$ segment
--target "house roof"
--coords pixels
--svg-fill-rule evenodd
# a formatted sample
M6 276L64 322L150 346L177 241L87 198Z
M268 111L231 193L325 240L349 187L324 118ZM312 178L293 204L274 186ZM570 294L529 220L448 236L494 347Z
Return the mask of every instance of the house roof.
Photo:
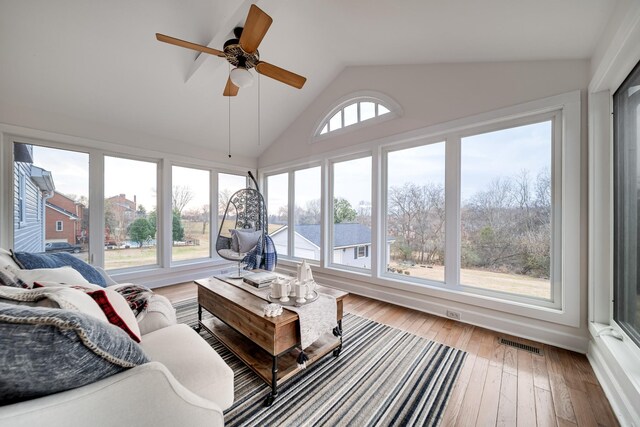
M340 223L334 225L334 231L335 235L334 248L349 247L360 245L371 244L371 229L363 224L353 223ZM321 233L319 224L295 225L295 232L297 233L318 247L320 247L320 243ZM284 226L272 234L277 234L288 227ZM393 240L390 236L387 240Z
M79 218L77 215L67 210L48 201L47 200L46 205L47 207L67 216L71 219L74 220L78 220Z

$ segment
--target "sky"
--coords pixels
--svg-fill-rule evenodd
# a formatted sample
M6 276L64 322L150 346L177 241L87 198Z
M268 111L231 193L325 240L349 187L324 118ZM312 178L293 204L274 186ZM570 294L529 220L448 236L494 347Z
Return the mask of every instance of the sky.
M463 201L476 192L484 189L495 179L515 176L525 169L529 170L532 180L543 168L551 169L551 122L547 121L463 138L461 144L461 192ZM142 204L150 212L156 205L156 163L105 156L105 198L124 193L129 200L136 196L138 204ZM405 182L424 183L444 183L445 144L441 142L428 145L390 152L388 159L388 186L402 186ZM85 153L34 146L34 164L52 172L57 192L88 196L89 155ZM361 201L371 202L371 156L334 164L335 196L346 198L356 208ZM185 209L199 208L208 203L209 186L208 171L173 166L173 184L189 187L195 197ZM304 207L308 201L318 199L320 195L320 167L296 171L296 204ZM267 203L270 213L276 213L279 207L287 205L288 185L286 173L269 177L268 185L269 191ZM220 173L219 178L219 190L227 188L232 192L245 187L245 177Z
M157 163L105 156L105 197L110 197L125 193L127 199L132 200L136 196L137 203L143 205L148 212L156 208ZM34 165L52 172L54 183L57 191L66 195L72 195L88 197L89 181L89 155L85 153L37 146L33 146ZM204 170L174 166L172 168L174 186L188 186L194 197L184 210L199 209L204 205L209 203L209 172ZM220 173L219 184L220 189L228 188L233 191L245 187L246 177Z

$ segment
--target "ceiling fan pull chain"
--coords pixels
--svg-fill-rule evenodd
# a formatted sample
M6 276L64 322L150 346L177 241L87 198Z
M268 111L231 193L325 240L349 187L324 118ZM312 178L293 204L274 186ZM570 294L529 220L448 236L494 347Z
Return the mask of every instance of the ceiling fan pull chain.
M231 96L228 96L228 158L231 158ZM229 66L229 73L230 71L230 64Z
M260 129L260 103L261 105L260 98L260 76L261 75L257 74L257 79L258 99L258 114L257 118L258 138L258 144L259 148L261 145L261 141L260 136L261 138Z

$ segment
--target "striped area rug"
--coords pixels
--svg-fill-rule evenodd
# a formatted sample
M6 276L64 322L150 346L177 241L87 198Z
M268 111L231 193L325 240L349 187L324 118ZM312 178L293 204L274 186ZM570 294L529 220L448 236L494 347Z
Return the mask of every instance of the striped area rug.
M267 408L261 405L271 389L204 329L201 334L223 358L235 373L235 402L225 413L225 425L230 426L437 426L440 422L449 397L466 355L464 352L352 314L348 314L343 318L344 346L339 358L329 355L282 386L274 404ZM179 322L193 325L197 324L197 305L194 299L175 304Z

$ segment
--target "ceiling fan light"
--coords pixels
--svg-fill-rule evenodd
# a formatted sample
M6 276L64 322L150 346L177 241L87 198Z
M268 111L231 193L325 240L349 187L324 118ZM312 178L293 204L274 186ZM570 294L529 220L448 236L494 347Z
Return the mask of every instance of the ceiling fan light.
M245 88L251 86L253 82L253 76L247 69L238 67L231 70L230 74L230 78L233 84L241 88Z

